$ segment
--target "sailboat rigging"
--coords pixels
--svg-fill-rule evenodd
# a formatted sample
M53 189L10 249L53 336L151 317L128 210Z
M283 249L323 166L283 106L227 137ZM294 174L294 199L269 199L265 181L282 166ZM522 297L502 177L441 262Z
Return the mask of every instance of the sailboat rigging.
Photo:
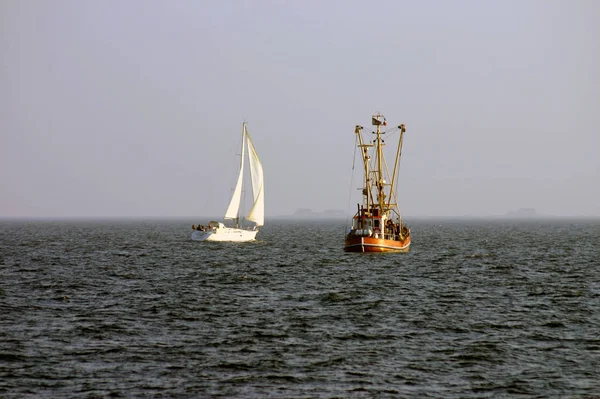
M206 226L199 226L193 225L192 240L199 241L220 241L241 242L254 241L260 227L264 225L264 174L262 165L255 147L251 139L245 122L243 122L242 132L241 158L237 181L233 194L228 207L223 218L233 221L234 227L227 227L221 222L212 221ZM250 226L244 229L240 222L240 206L243 189L246 148L248 153L248 160L250 173L253 198L253 204L249 212L245 219L254 222L254 226Z

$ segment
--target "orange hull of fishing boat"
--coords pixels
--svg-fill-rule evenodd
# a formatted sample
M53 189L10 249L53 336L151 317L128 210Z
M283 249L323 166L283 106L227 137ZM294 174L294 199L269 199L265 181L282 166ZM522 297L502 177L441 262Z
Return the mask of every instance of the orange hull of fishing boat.
M411 240L409 235L400 240L394 240L369 237L352 236L348 235L345 240L344 251L349 252L409 252Z

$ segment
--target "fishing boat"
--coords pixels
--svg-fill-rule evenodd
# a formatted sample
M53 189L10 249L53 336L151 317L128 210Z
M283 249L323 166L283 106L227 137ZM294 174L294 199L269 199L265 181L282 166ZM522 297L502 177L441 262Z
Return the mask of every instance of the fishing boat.
M211 221L206 225L192 226L193 230L191 238L196 241L246 242L255 240L259 227L264 225L264 179L263 168L247 129L246 123L243 123L242 132L241 157L237 182L227 209L224 218L233 221L233 227L226 227L224 223L216 221ZM247 220L254 223L247 226L242 226L242 220L240 217L240 206L242 197L244 181L244 170L246 147L247 147L250 176L253 198L253 204L249 212L246 217Z
M376 130L371 133L372 137L367 140L363 136L363 127L358 125L354 128L358 151L361 155L363 174L362 185L359 189L362 195L362 203L357 204L357 213L353 216L351 226L347 231L345 238L344 251L349 252L409 252L411 240L411 233L409 227L403 223L399 208L397 191L399 170L402 150L403 137L406 129L404 124L389 130L383 131L387 124L386 118L381 113L372 116L372 124ZM393 169L390 173L384 154L383 148L386 144L384 138L392 138L395 133L399 133Z

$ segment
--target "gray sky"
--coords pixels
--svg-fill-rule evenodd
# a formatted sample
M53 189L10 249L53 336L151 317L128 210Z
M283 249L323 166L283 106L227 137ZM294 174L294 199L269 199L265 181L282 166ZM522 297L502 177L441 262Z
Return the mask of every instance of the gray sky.
M392 125L407 124L400 180L402 213L406 217L428 216L497 215L522 207L535 207L539 213L559 216L600 215L600 3L596 0L310 1L131 1L0 0L0 217L86 217L223 215L235 181L238 146L242 122L246 120L265 169L266 217L292 213L298 208L353 210L360 197L350 184L355 124L369 126L371 114L382 111Z

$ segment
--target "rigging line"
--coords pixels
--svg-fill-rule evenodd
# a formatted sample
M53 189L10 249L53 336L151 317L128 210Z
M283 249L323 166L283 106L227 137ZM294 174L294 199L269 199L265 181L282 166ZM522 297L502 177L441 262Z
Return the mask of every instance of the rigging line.
M355 167L356 156L356 152L358 147L357 146L357 142L358 138L355 134L354 152L352 166L352 171L354 171Z
M402 152L402 148L401 146L400 150L397 168L396 171L397 174L396 179L395 186L399 188L399 181L401 169ZM396 196L396 200L398 216L398 220L402 226L402 220L401 216L399 200L398 201L398 196Z
M394 203L398 207L398 202L397 189L398 185L396 183L391 186L394 187L393 192L390 188L388 203ZM395 134L401 130L397 127L385 132L390 135L385 138L389 140L393 139ZM391 180L393 176L389 171L389 167L387 163L387 158L385 161L385 165L386 177L390 180L389 183L393 183ZM399 171L399 167L396 172L397 174ZM396 181L398 180L396 175Z
M352 185L354 178L355 165L357 148L358 148L357 142L358 140L358 135L356 134L355 133L354 152L352 164L352 169L349 187L348 197L348 201L346 210L347 214L346 219L346 225L350 224L348 222L348 218L351 217L351 212L348 213L349 209L350 209L350 204L352 193Z
M386 136L382 137L382 139L385 143L385 140L389 140L393 138L394 138L395 134L399 133L400 129L397 127L394 128L380 133L384 134L385 132ZM370 132L371 134L375 134L375 132Z
M380 132L383 134L388 134L391 136L386 136L386 138L393 137L393 135L399 132L401 130L397 127L393 127L392 129Z

